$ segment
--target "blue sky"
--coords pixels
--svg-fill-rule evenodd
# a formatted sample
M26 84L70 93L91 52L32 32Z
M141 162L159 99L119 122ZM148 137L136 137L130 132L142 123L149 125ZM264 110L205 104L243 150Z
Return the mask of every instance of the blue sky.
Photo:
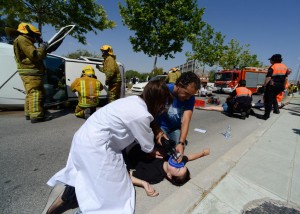
M226 36L226 44L230 39L235 39L242 45L249 44L251 54L256 54L259 60L266 65L270 65L268 59L273 54L278 53L282 54L284 63L293 70L292 75L289 79L295 79L297 75L300 62L300 0L198 0L198 7L206 7L203 20L207 22L217 31L219 31ZM114 0L100 0L99 2L107 12L108 18L116 22L116 28L102 31L97 34L90 33L86 35L88 44L84 46L69 36L65 40L62 45L55 53L59 55L66 54L76 51L78 49L85 49L91 52L100 53L99 48L106 43L112 46L117 57L117 60L121 62L125 65L126 70L135 70L141 72L151 72L154 62L154 57L149 57L141 52L137 53L133 52L132 47L129 41L129 36L134 34L123 25L119 14L118 1ZM174 59L165 60L164 58L159 58L157 62L157 67L162 67L165 71L175 66L182 64L186 62L185 52L192 50L190 44L185 43L182 53L176 53ZM56 30L46 27L43 31L43 36L45 40L50 39Z

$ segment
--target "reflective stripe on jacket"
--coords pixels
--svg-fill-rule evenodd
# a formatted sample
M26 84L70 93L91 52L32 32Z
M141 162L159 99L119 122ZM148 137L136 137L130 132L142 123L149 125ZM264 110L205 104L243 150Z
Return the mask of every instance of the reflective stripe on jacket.
M33 43L27 35L19 35L14 41L13 47L14 49L15 59L17 64L17 68L20 75L27 75L31 76L42 75L44 74L45 68L43 63L43 59L46 55L47 54L44 48L36 48Z
M248 88L244 87L237 87L236 90L236 97L248 96L251 97L252 95L252 93Z
M84 77L78 78L71 84L71 90L73 91L77 91L78 93L78 101L79 101L78 105L81 107L93 107L98 105L99 103L99 97L103 88L103 86L100 81L91 77L85 76Z

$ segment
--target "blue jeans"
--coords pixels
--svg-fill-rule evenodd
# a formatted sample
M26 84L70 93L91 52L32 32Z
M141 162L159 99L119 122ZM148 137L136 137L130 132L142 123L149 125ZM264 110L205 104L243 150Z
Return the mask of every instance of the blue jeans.
M176 142L176 146L179 142L180 134L180 132L182 130L178 129L177 129L173 131L169 131L168 129L161 127L160 127L167 136L168 138Z

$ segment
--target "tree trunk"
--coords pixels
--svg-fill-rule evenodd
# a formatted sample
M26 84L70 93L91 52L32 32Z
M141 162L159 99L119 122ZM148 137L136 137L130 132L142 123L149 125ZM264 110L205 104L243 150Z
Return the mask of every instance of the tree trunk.
M153 70L157 68L156 63L157 65L157 56L155 56L154 65Z

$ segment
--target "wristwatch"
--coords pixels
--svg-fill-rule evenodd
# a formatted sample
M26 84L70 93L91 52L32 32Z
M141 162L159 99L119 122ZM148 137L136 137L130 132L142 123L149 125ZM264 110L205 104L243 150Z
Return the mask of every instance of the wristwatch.
M179 145L180 143L184 148L185 146L185 142L183 142L179 141Z

